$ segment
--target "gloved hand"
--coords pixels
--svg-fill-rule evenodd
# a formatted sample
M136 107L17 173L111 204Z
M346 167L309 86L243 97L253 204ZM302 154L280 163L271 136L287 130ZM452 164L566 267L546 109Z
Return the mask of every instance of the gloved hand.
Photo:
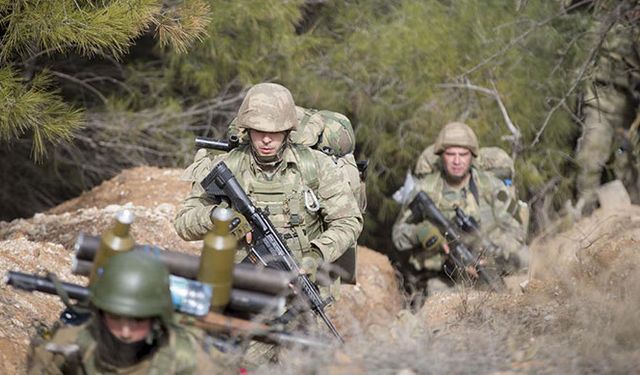
M252 228L244 216L233 209L233 217L230 224L230 229L231 233L235 236L238 241L244 238L249 244L251 241L251 236L250 236ZM212 208L209 214L211 220L213 223L213 211L215 211L216 207L226 207L226 203Z
M415 230L415 234L418 241L423 249L430 253L434 253L438 251L442 247L445 242L444 238L438 229L430 223L425 221L417 225Z
M318 268L322 264L323 260L322 254L319 249L312 246L311 250L309 252L305 253L300 263L301 272L307 275L312 282L315 282Z

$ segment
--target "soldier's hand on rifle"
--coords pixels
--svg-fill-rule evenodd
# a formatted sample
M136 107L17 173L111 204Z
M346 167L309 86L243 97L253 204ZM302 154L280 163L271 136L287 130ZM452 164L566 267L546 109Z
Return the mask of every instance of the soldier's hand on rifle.
M248 232L245 236L245 239L247 244L251 244L252 240L252 232Z
M422 248L429 252L437 251L445 243L444 238L438 229L434 226L427 222L423 222L417 226L416 231L417 240L421 244Z
M313 247L308 253L305 253L300 263L300 274L306 274L312 282L315 282L316 280L317 271L323 260L322 256L319 250Z

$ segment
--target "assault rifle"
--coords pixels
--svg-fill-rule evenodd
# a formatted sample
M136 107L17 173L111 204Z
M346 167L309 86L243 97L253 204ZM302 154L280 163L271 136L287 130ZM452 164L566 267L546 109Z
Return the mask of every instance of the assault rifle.
M456 216L455 221L459 228L475 237L474 242L477 247L481 248L483 252L492 255L501 253L500 247L490 240L480 229L480 227L476 220L472 216L468 215L459 206L454 208Z
M292 344L320 347L327 347L326 343L276 330L265 324L241 319L213 312L208 311L208 306L199 306L193 310L193 303L189 306L175 302L184 297L184 290L181 290L182 286L175 287L175 282L172 275L171 286L172 297L174 304L174 308L178 311L186 314L180 318L181 323L196 326L209 333L220 334L235 338L250 338L267 343L283 345ZM44 277L19 272L9 271L4 279L4 283L15 288L32 292L36 291L54 295L64 293L70 298L78 301L82 305L86 305L91 293L87 287L71 283L57 281L54 276ZM210 289L209 294L204 296L203 302L211 298ZM194 281L190 283L203 284Z
M463 238L456 227L444 216L426 192L420 191L410 203L409 207L415 220L420 221L427 220L437 227L440 232L444 235L450 246L450 252L451 258L456 268L461 272L465 272L466 268L471 266L476 269L479 279L487 284L492 290L497 292L504 290L505 286L504 281L494 270L488 269L480 265L478 261L478 257L474 256L467 244L463 240Z
M249 255L242 261L262 265L273 268L294 273L297 277L299 287L306 298L312 311L321 318L336 338L342 343L344 342L341 336L324 311L325 307L332 302L332 298L323 300L317 288L306 275L300 272L300 268L296 262L290 250L281 238L268 218L257 208L253 204L237 180L224 162L220 162L211 171L200 184L210 196L228 199L232 207L244 216L252 227L252 239Z

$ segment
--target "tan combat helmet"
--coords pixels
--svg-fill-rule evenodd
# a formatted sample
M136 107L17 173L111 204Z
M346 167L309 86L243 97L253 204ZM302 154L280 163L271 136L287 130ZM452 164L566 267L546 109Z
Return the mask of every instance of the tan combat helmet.
M248 92L240 107L237 118L237 124L240 129L251 129L264 132L277 132L294 130L298 122L296 115L295 103L289 90L282 85L271 83L261 83L252 87Z
M436 155L440 155L449 147L463 147L468 148L474 157L477 157L479 153L479 146L477 138L472 129L466 124L459 122L453 122L444 126L438 135L435 144L434 151Z

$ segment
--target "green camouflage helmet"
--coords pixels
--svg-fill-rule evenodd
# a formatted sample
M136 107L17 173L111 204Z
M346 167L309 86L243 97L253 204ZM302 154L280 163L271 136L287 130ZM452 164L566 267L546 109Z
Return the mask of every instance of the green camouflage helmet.
M444 126L438 135L435 144L434 151L436 155L440 155L449 147L463 147L468 148L475 157L477 157L479 153L479 146L477 138L472 129L466 124L459 122L453 122Z
M264 132L278 132L294 130L298 122L296 115L295 103L289 90L283 86L272 83L262 83L254 86L248 91L240 107L237 117L237 126L241 129L251 129Z
M130 251L125 253L113 256L107 263L101 276L91 287L90 301L96 308L115 315L137 318L144 318L159 317L167 325L172 321L173 307L169 279L169 274L165 266L157 260L145 255Z

